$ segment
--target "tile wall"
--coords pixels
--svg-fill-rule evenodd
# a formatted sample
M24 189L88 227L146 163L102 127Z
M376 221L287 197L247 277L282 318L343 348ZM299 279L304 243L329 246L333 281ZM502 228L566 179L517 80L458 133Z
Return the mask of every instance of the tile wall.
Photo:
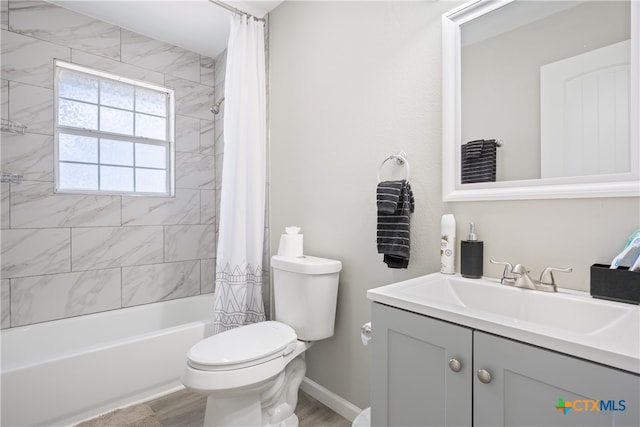
M26 135L1 133L1 170L23 174L23 183L17 184L1 183L1 303L1 327L5 328L211 292L214 288L216 236L216 209L222 151L222 115L214 117L209 110L220 84L215 78L224 74L224 69L214 60L41 1L2 0L1 28L2 58L1 79L1 117L27 125ZM176 94L176 196L172 198L53 194L53 58L172 88Z

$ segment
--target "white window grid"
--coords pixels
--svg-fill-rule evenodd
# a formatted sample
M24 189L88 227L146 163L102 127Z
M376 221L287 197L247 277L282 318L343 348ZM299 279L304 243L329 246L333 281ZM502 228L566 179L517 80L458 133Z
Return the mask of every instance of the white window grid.
M175 137L174 91L171 89L111 74L58 60L55 60L54 101L55 153L55 193L57 193L144 196L175 196ZM97 129L89 129L59 124L59 100L64 98L59 97L58 88L58 73L64 69L84 73L100 79L109 80L131 85L135 89L139 87L166 94L166 127L165 131L166 139L158 139L146 137L136 136L136 120L133 121L133 130L131 135L100 130L100 91L98 91L98 99L97 103L72 99L73 102L78 102L97 106L98 122ZM98 142L103 139L130 142L134 145L133 156L133 164L129 166L120 164L102 163L100 159L100 149L97 150L98 159L97 163L65 160L60 162L59 153L59 133L95 138ZM101 183L100 166L112 166L133 169L134 191L123 191L83 189L65 189L59 187L59 173L60 163L91 165L97 165L98 185ZM156 145L165 147L166 157L165 162L166 168L160 168L144 166L137 166L135 155L135 145L139 143L149 145ZM151 170L165 170L165 192L149 192L135 191L136 169ZM134 94L134 106L132 110L120 108L109 105L107 108L136 113L135 100ZM162 117L150 113L144 112L147 116Z

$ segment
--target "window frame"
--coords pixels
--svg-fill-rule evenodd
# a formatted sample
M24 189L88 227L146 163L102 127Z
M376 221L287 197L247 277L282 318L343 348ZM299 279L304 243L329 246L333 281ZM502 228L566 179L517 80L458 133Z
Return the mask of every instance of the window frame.
M54 60L54 193L65 194L108 195L162 197L175 197L175 91L162 86L109 73L59 60ZM104 131L59 124L59 74L62 70L68 70L86 74L96 78L100 81L104 79L166 94L166 140ZM135 154L135 143L167 147L166 160L165 192L151 192L135 191L135 175L137 168L134 157L133 166L113 165L106 163L100 163L99 156L97 163L77 162L79 164L96 165L98 170L98 186L100 186L100 166L130 167L133 171L134 191L125 191L90 189L68 189L60 188L60 172L59 139L61 133L70 135L83 136L94 138L98 141L98 152L100 139L131 142ZM96 105L99 111L102 105L99 99ZM154 170L154 168L140 167L140 169ZM131 111L134 116L137 112L134 107Z

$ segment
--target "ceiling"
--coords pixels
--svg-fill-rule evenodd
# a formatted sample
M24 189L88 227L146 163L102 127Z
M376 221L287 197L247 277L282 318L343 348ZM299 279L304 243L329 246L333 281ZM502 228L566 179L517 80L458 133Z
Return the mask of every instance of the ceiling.
M215 57L225 49L228 41L230 12L208 0L48 0L49 2L140 34L210 57ZM261 18L283 2L267 0L245 1L224 0L228 5L252 14L257 17Z

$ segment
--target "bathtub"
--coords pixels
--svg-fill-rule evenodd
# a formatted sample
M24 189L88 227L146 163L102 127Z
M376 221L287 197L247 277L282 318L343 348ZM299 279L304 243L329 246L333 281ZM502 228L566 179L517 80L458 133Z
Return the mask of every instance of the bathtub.
M57 426L70 425L112 410L177 390L182 387L180 379L186 363L186 353L192 345L210 334L213 302L213 294L203 295L2 330L1 335L1 425L9 427L20 426Z

